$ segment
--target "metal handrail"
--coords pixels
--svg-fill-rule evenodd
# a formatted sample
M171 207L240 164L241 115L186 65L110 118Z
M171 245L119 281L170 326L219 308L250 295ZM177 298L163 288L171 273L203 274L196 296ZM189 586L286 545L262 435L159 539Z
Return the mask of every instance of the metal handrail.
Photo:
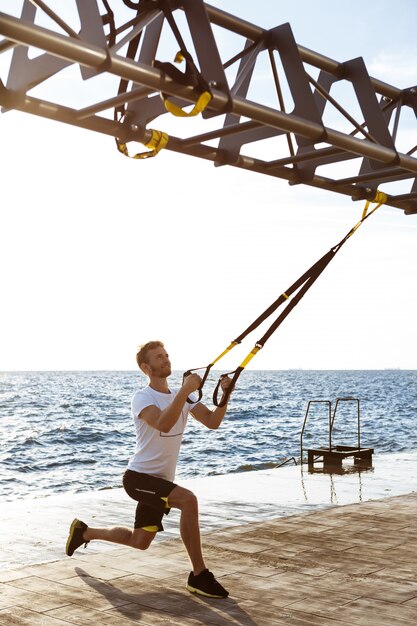
M352 402L352 401L357 403L357 409L358 431L358 445L357 447L360 451L360 401L358 398L350 397L343 397L341 398L337 398L331 422L331 431L333 428L334 422L336 415L337 409L338 407L340 402Z
M332 448L332 433L335 419L338 407L343 402L357 402L358 437L358 442L357 449L361 450L360 439L360 401L358 398L350 397L341 397L336 399L335 406L332 414L332 402L329 400L321 400L315 399L309 401L307 407L300 436L300 462L303 463L303 437L311 405L315 403L328 404L329 422L329 452Z
M329 420L329 449L331 446L331 433L332 427L331 404L331 400L321 400L315 399L317 400L310 400L308 403L301 432L300 437L300 459L301 465L303 462L303 437L308 416L310 409L311 404L317 403L328 404Z

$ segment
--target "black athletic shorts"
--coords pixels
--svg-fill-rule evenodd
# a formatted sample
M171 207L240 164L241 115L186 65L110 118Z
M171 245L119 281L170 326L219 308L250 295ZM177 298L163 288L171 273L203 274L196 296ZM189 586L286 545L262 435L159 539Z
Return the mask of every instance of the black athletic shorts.
M123 486L128 495L133 499L138 502L136 512L134 528L142 528L151 532L158 532L164 530L161 520L164 514L167 515L170 510L168 503L168 497L171 492L177 485L169 481L146 474L130 470L126 470L123 479Z

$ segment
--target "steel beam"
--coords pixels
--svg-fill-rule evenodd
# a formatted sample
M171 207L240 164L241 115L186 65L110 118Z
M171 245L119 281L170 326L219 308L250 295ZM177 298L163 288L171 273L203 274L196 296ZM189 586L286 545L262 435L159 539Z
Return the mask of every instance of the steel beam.
M212 98L203 116L218 119L217 129L204 132L204 119L201 123L202 132L182 139L171 137L167 149L210 160L217 165L229 165L287 180L292 184L305 184L350 196L352 199L373 198L377 185L410 179L410 193L389 194L387 203L410 213L417 213L416 185L417 163L412 150L405 154L397 150L395 144L402 106L412 107L417 117L417 94L415 88L401 90L369 76L361 59L341 63L295 44L289 24L268 31L197 0L186 1L182 5L197 52L199 65L206 76ZM18 91L8 86L15 84L11 75L6 88L0 81L0 103L5 110L16 109L117 137L122 141L145 141L151 132L147 127L148 122L166 113L159 99L160 93L171 97L182 106L196 102L200 94L193 85L178 80L152 65L158 53L164 16L156 4L148 14L141 14L106 36L97 31L99 15L83 20L88 12L84 4L80 13L82 36L66 28L66 35L0 12L0 54L12 48L16 51L31 47L43 50L52 70L39 70L43 59L37 61L37 78L31 79L31 62L25 54L12 67L22 70ZM61 66L76 65L83 69L83 79L103 72L118 77L125 86L118 94L110 93L89 106L76 109L31 96L23 90L26 79L28 92L34 84L45 82L61 62L53 64L51 58L63 60ZM242 52L234 58L242 63L235 84L228 85L211 28L214 24L242 37ZM271 84L275 86L280 110L246 98L258 57L266 49L271 65ZM342 105L336 102L329 92L333 83L342 80L351 81L364 115L364 122L356 122ZM272 159L259 159L250 154L252 145L261 140L270 141L282 134L287 135L288 150ZM357 176L331 178L317 174L316 168L342 162L362 158L362 168ZM332 105L354 124L355 132L346 133L324 125L322 118L324 107ZM284 75L295 103L294 111L286 112L274 54L281 55ZM118 52L135 37L144 40L142 53L132 58ZM116 122L99 115L102 111L126 106L125 115ZM322 70L318 81L313 81L303 69L303 62ZM394 131L390 132L387 124L396 105ZM376 93L388 101L383 109L376 98ZM205 142L219 139L217 147L206 146ZM114 45L96 45L112 39ZM42 9L47 6L40 0L35 3ZM293 148L294 138L299 149L296 153ZM94 22L94 34L87 28ZM61 23L59 16L54 14L55 22ZM233 64L233 60L224 64L223 68ZM246 146L247 154L242 154L242 146ZM354 136L362 132L364 138ZM118 33L123 37L116 42Z

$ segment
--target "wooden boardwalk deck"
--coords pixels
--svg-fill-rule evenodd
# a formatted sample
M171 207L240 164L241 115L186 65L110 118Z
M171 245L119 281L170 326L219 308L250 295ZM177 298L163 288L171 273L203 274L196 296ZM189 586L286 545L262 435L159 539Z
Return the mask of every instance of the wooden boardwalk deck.
M100 553L80 549L72 558L0 572L0 625L5 626L23 624L33 626L103 625L120 626L139 624L147 626L415 626L417 622L417 493L372 501L216 530L203 535L207 563L231 594L226 600L210 600L190 595L184 588L189 569L188 559L178 538L156 543L145 553L124 548Z

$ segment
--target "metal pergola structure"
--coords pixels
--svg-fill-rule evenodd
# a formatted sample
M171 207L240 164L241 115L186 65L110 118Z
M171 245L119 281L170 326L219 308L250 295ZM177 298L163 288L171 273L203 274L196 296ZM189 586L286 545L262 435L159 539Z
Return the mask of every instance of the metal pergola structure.
M20 18L0 12L0 54L9 61L8 79L0 82L0 102L3 112L14 109L109 135L124 143L135 141L147 144L153 134L148 124L157 119L157 128L163 127L166 110L161 93L182 108L197 102L201 92L194 81L168 72L158 61L167 61L165 38L173 42L177 50L185 45L199 77L211 95L211 100L199 117L202 132L195 133L195 124L182 126L183 137L170 135L165 149L209 160L216 165L228 165L287 180L291 184L304 184L349 196L354 200L373 200L378 189L387 195L387 204L410 214L417 214L417 145L411 145L400 151L397 144L407 142L407 134L402 129L403 117L414 120L417 114L417 88L400 89L371 77L362 58L339 62L296 44L289 23L266 30L198 0L72 0L76 26L61 18L44 0L24 0ZM75 65L79 66L83 86L99 76L109 75L120 84L108 80L108 93L90 91L89 106L65 106L56 99L34 97L33 92L51 94L50 86L58 72ZM274 98L252 99L257 86L257 71L261 58L267 68ZM226 33L235 46L235 54L223 50ZM326 119L338 115L337 129L329 126ZM341 102L334 93L350 94ZM355 173L346 175L346 162ZM43 52L33 57L33 49ZM391 190L402 187L400 194Z

